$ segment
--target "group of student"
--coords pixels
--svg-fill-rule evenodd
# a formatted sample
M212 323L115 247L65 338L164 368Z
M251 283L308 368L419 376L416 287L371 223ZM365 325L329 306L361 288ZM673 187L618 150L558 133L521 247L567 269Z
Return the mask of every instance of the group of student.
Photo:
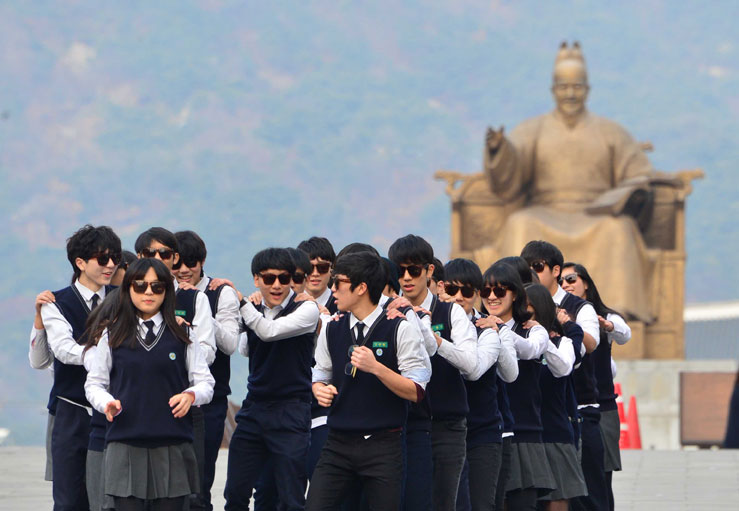
M470 259L453 259L443 266L426 240L410 234L395 241L384 258L370 245L352 242L337 254L327 238L311 237L294 248L268 248L255 254L250 265L256 291L245 296L227 279L205 275L206 245L197 233L153 227L138 235L133 253L122 251L120 240L110 227L86 225L67 239L67 254L74 273L70 287L38 294L29 354L32 368L53 367L54 380L48 403L47 478L53 481L54 510L153 510L212 509L211 490L231 392L230 356L237 351L250 360L246 392L229 445L225 498L227 510L288 510L392 510L417 511L614 509L611 473L621 469L618 443L620 428L613 387L611 342L627 343L631 331L621 316L603 304L593 280L582 265L566 262L556 246L544 241L530 241L520 255L504 258L483 271Z

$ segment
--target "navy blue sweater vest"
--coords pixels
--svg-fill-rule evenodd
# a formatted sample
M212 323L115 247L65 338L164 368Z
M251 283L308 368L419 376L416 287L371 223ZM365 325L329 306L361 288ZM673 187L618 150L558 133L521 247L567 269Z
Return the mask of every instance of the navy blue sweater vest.
M332 292L332 294L329 297L326 304L326 308L328 309L330 314L333 315L337 313L338 311L338 307L336 303L336 300Z
M215 382L213 398L228 396L232 392L229 385L230 379L230 356L226 354L217 348L214 361L210 367L210 371L214 378ZM205 292L210 304L212 315L215 319L217 312L220 295L225 284L212 291L209 287Z
M311 384L311 364L313 353L315 331L277 341L263 342L252 329L247 327L249 358L249 370L247 399L255 401L274 401L297 400L309 403L312 395ZM285 308L279 312L275 319L291 314L305 302L294 302L294 294Z
M541 408L542 396L539 381L542 364L539 360L518 360L519 376L515 381L507 385L509 403L515 422L513 430L515 434L514 441L519 442L542 442L542 433ZM529 332L520 325L516 324L513 331L522 337L527 337Z
M55 358L53 363L54 379L47 406L48 410L53 414L56 408L56 397L60 396L86 406L90 406L85 396L84 385L86 378L86 371L82 365L65 364ZM54 292L56 306L72 328L73 337L80 344L84 344L85 325L90 311L76 287L73 285ZM112 290L113 286L106 286L106 294Z
M464 381L466 389L469 411L467 418L467 444L499 443L502 441L503 419L498 408L497 369L497 362L476 381ZM483 329L476 327L478 336L482 333Z
M134 347L127 341L117 348L112 350L112 368L110 374L110 394L121 401L122 411L107 428L106 443L119 442L139 447L153 448L193 441L192 421L190 414L182 418L174 418L168 402L171 397L189 388L189 380L186 362L186 353L187 345L177 338L166 325L161 330L152 348L148 351L136 338Z
M349 314L336 321L329 323L327 327L327 341L332 363L332 381L338 391L328 414L328 426L332 429L349 432L366 433L402 427L406 422L408 402L392 392L374 375L357 370L355 377L345 374L345 368L349 360L348 349L356 342L353 333L349 327ZM399 373L397 355L397 331L402 319L398 318L390 320L383 314L365 332L364 345L373 351L377 360L394 372Z
M578 404L592 404L597 403L598 397L598 393L595 374L594 360L592 354L585 354L582 358L580 365L573 373L573 383ZM567 293L560 305L563 308L574 318L583 306L589 302L569 293Z
M509 385L499 377L497 377L497 400L498 408L501 414L503 422L503 432L513 432L515 424L515 420L511 411L508 396L508 391L507 386Z
M600 341L599 345L592 354L593 361L598 393L598 401L601 411L617 410L616 398L611 367L611 354L612 346L608 339L607 334L601 329Z
M540 379L540 385L542 393L542 402L541 413L543 429L542 438L544 442L555 443L574 443L574 433L567 407L567 397L569 389L568 377L554 378L548 367L541 370ZM582 330L575 322L569 322L564 325L565 335L573 341L573 348L578 352L582 343ZM562 338L558 336L551 340L558 348Z
M197 290L193 289L184 289L178 288L176 292L176 307L175 314L180 317L183 317L191 325L195 315L196 308Z
M437 353L431 358L432 370L432 375L427 387L427 393L431 407L432 420L453 420L466 417L469 411L466 389L463 378L459 370L452 365ZM434 295L431 307L431 321L432 329L444 339L452 343L451 334L452 329L451 316L452 303L441 302Z

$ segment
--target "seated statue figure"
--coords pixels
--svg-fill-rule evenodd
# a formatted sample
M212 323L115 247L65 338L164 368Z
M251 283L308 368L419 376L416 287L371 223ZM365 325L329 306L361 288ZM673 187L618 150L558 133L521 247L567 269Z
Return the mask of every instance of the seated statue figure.
M551 90L557 107L551 112L522 122L506 138L502 127L498 130L488 129L484 151L483 170L493 194L507 202L521 201L524 206L507 217L502 229L489 245L476 250L473 257L482 264L488 264L501 256L518 255L527 241L539 239L558 245L567 260L582 263L590 270L607 303L633 318L649 323L653 318L649 299L650 279L653 263L640 231L640 222L649 212L649 176L655 172L641 145L633 139L625 129L613 121L591 114L585 105L589 90L585 62L578 43L570 47L563 43L555 63Z

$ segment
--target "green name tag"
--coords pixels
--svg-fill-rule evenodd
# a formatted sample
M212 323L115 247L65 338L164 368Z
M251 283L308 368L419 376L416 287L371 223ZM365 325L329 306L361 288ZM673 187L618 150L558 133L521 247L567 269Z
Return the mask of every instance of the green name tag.
M185 317L186 315L186 311L182 310L175 310L175 314L176 316Z
M372 348L388 348L388 342L384 341L377 341L372 343Z
M433 332L439 332L444 330L444 325L442 324L434 324L436 325L432 325L431 328Z

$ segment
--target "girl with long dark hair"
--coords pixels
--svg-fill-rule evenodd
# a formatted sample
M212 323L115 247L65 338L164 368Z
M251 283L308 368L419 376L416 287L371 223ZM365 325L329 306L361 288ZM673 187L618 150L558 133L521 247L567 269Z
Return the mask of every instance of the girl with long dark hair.
M547 459L542 441L541 402L541 391L539 386L540 360L546 349L549 341L548 332L536 322L530 320L531 315L527 310L526 294L519 273L509 264L499 261L488 268L483 277L484 284L481 293L490 316L477 320L476 325L481 328L490 327L497 330L501 339L511 338L518 357L519 375L515 381L505 385L508 400L514 423L510 446L510 465L508 469L508 480L505 486L509 510L535 510L538 495L554 489L554 480ZM506 443L504 438L503 458L506 463Z
M85 388L87 397L95 409L104 414L109 423L105 438L104 477L105 494L114 498L116 511L142 511L147 508L156 511L181 510L186 496L199 490L197 465L193 445L192 421L188 413L192 405L198 406L211 401L214 383L198 344L191 342L186 331L177 323L175 315L175 292L171 273L163 263L153 258L137 260L129 266L118 293L118 297L93 353Z
M563 309L557 310L547 288L537 283L526 286L529 311L533 314L533 318L549 332L550 338L543 360L547 364L541 370L539 382L542 394L542 404L541 413L543 428L542 436L548 461L552 469L556 488L540 499L547 502L546 510L551 511L567 511L569 499L587 494L583 472L578 461L573 428L567 409L568 381L582 346L583 332L581 327L575 323Z

